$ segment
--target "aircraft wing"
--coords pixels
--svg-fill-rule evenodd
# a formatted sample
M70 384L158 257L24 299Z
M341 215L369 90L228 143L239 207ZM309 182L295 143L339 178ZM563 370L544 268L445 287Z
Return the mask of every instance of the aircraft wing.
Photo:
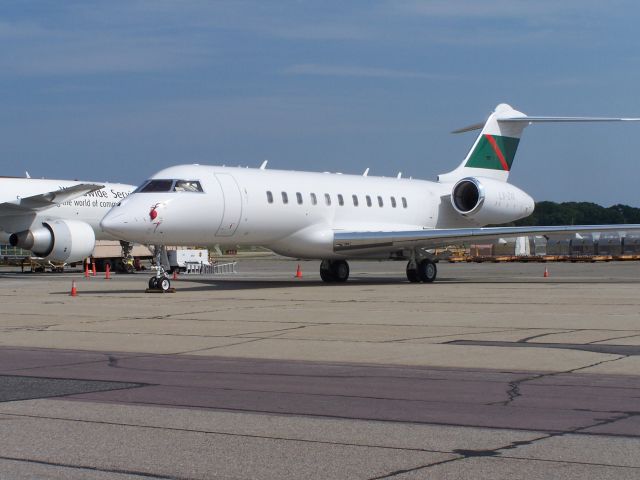
M44 193L18 199L14 201L0 203L0 216L7 215L19 215L27 213L31 213L46 209L73 199L91 192L101 189L105 185L88 183L81 183L68 188Z
M415 248L435 248L450 245L455 245L475 243L496 240L500 238L533 235L544 235L601 232L627 232L636 231L640 234L640 224L620 224L616 225L575 225L553 226L499 227L469 228L439 229L428 229L416 231L362 232L353 232L335 231L334 236L334 251L338 253L345 253L364 254Z

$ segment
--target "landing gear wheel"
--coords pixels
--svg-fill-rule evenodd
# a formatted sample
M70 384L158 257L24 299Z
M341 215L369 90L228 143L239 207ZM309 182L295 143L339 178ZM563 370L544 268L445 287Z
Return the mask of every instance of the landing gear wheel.
M169 278L165 277L161 277L157 283L159 288L165 292L169 290L171 285L170 282Z
M331 268L331 260L322 260L320 268L320 273L321 279L325 282L330 283L336 281Z
M329 283L333 282L337 282L341 283L346 282L349 277L350 270L347 262L343 260L323 260L320 267L320 275L322 280Z
M350 271L349 266L347 262L343 260L339 260L331 262L331 266L332 272L336 282L342 283L346 282L349 276Z
M148 282L149 288L149 289L154 290L158 288L158 281L157 277L154 276L149 279L149 284Z
M427 283L431 283L436 279L437 273L437 268L435 262L429 259L424 259L418 263L417 268L417 273L419 278L421 282Z
M419 283L420 281L416 267L415 263L411 262L410 261L407 265L406 272L407 279L412 283Z

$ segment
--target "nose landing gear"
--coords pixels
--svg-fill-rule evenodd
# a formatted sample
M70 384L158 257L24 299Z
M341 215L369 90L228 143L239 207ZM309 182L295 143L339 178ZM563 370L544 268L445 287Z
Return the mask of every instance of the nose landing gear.
M171 283L167 275L167 273L163 265L165 263L168 265L168 260L165 246L154 246L156 275L150 278L148 283L150 291L157 291L168 292L171 288ZM166 262L164 262L165 258Z

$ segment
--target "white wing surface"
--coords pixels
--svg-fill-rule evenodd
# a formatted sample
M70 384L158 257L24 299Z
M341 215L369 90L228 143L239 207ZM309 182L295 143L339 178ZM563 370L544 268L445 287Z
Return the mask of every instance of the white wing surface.
M41 211L100 189L105 185L86 183L82 183L70 187L18 199L14 201L0 203L0 216L11 215L19 215Z
M404 249L423 248L433 248L445 246L467 244L495 240L500 238L530 235L544 235L601 232L640 232L640 224L620 224L616 225L574 225L550 226L496 227L445 229L428 229L416 231L363 232L353 232L335 231L334 236L334 252L344 254L365 255L370 253L391 252Z

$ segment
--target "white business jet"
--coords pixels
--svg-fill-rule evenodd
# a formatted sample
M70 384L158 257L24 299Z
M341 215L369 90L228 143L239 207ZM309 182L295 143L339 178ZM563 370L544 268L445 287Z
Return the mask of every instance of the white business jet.
M596 231L640 229L640 225L603 226L505 227L480 228L485 225L506 223L531 215L535 203L530 196L507 181L522 131L529 124L538 122L609 121L640 120L627 118L559 117L530 117L505 104L499 104L486 122L457 131L482 130L464 161L453 171L439 176L436 182L400 178L388 178L358 175L267 170L264 163L259 169L193 165L174 166L156 173L110 211L100 223L105 231L127 240L156 245L210 245L215 244L262 245L284 256L321 260L320 275L325 282L345 282L349 275L348 259L366 258L407 260L406 274L409 282L432 282L437 275L436 263L428 250L440 246L496 239L507 236ZM148 283L151 288L169 289L169 280L161 269Z
M90 256L93 252L96 239L120 239L103 231L99 226L100 221L112 206L127 196L135 187L130 185L115 183L103 183L42 179L33 179L28 178L0 177L0 243L7 243L33 252L34 255L50 262L71 263L80 261Z

